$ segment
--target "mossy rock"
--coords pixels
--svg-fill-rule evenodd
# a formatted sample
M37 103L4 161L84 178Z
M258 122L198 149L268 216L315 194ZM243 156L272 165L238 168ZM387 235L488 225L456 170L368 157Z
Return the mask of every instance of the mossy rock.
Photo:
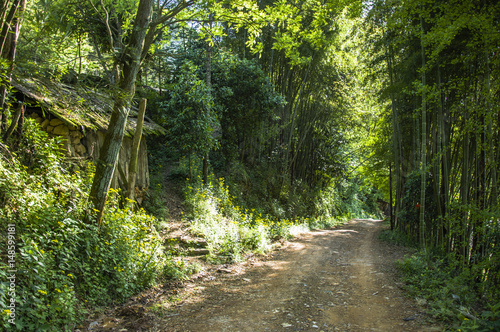
M87 151L86 147L82 144L77 144L75 147L75 152L80 155L82 155L86 153Z
M63 124L56 126L53 130L53 134L61 136L68 136L69 134L69 128L65 125L61 125ZM52 124L52 121L51 122Z
M45 129L49 126L50 120L46 119L41 123L41 128L44 129Z
M56 127L61 125L65 123L59 119L55 118L51 120L50 121L50 126Z

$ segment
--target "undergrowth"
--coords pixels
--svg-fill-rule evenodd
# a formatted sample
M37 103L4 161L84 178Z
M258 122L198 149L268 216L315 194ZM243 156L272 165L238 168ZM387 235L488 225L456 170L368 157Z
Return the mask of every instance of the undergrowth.
M322 189L312 190L304 183L297 181L292 185L286 181L281 181L272 165L266 165L247 167L240 163L233 163L229 171L228 177L217 177L212 173L205 184L201 178L201 160L193 155L189 166L188 158L181 158L179 164L171 170L176 177L185 179L184 196L187 210L184 219L190 223L192 232L206 239L210 253L207 260L215 262L224 262L239 261L248 253L265 253L271 248L273 242L284 239L289 239L301 233L314 229L327 228L342 224L353 218L360 217L378 217L378 209L376 205L376 196L368 191L364 192L358 180L333 182ZM190 173L194 178L189 178Z
M436 319L447 324L451 330L464 331L500 331L500 303L498 299L498 291L495 286L487 288L488 282L480 277L484 274L486 266L482 264L474 265L469 267L458 261L455 257L432 250L420 251L396 263L401 274L401 278L406 284L406 289L411 297L416 298L418 303L425 304L428 312ZM391 242L408 245L408 238L399 235L395 230L392 236L382 235L381 239L387 239Z
M248 252L265 253L270 249L273 241L291 238L312 228L333 226L340 223L332 218L322 220L310 218L280 219L264 213L256 209L243 208L236 203L235 197L230 194L229 189L225 182L224 178L215 179L212 177L208 184L204 184L200 181L192 181L188 183L185 189L186 204L188 208L188 213L184 218L190 221L192 232L201 236L207 240L210 252L209 261L228 262L241 260L244 254Z
M388 229L383 229L379 234L379 239L386 242L400 246L411 247L415 248L417 247L415 242L408 236L407 235L400 232L394 230L392 231Z
M50 139L32 120L26 120L23 138L15 143L18 147L15 154L3 144L0 154L0 243L9 243L13 257L2 249L0 263L0 307L5 308L0 314L0 330L19 331L71 331L95 307L123 301L132 295L153 284L162 274L168 259L163 253L160 240L154 227L155 219L142 210L136 212L121 207L119 193L111 190L100 229L94 222L85 222L90 212L88 194L94 170L91 164L83 169L76 167L69 171L59 148L61 141L56 138ZM8 306L13 298L16 306Z

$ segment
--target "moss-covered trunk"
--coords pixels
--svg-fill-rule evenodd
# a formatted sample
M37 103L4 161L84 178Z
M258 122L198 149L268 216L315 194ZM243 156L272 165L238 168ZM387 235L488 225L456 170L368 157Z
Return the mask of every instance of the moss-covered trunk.
M100 223L104 206L106 201L111 182L118 158L118 154L123 140L127 118L130 111L130 104L135 91L135 82L141 61L141 55L143 51L145 38L150 23L153 4L153 0L141 0L138 9L130 41L125 50L122 59L122 69L120 77L119 88L115 98L112 114L105 138L96 167L96 171L91 190L90 197L95 209L99 211L97 222Z
M136 131L133 140L132 148L129 166L129 171L127 185L127 196L130 200L129 203L134 200L136 178L138 158L139 150L142 137L142 131L144 119L145 112L147 103L147 99L143 98L140 103L138 116L137 119Z

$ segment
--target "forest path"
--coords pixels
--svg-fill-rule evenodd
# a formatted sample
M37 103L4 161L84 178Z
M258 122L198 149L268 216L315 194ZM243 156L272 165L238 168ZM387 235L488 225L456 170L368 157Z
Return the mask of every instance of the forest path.
M406 298L394 276L394 261L404 256L404 248L393 246L378 240L378 235L383 226L381 221L357 219L335 229L312 231L286 243L278 252L274 252L268 260L252 259L243 263L226 266L193 282L187 282L176 303L160 314L150 315L147 324L134 326L139 330L158 331L191 331L195 332L222 331L414 331L438 331L442 329L428 325L422 310L413 300Z

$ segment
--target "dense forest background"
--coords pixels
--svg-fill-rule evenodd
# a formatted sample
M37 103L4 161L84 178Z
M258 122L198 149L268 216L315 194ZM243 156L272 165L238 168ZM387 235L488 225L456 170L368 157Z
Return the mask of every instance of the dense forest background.
M498 185L500 119L499 104L500 5L495 1L247 1L138 1L5 0L0 7L0 72L1 86L0 197L1 239L2 243L0 301L3 327L21 330L70 330L96 306L122 301L141 290L166 279L187 277L191 268L173 259L160 235L168 227L169 213L164 204L171 185L182 190L186 212L184 219L193 232L207 239L210 253L206 258L217 262L239 260L247 251L266 252L272 242L310 228L330 226L355 217L387 217L391 230L382 235L389 240L418 247L418 253L399 264L410 291L427 299L434 316L462 329L494 330L499 324L500 239ZM108 133L98 162L68 160L61 151L61 139L44 133L37 122L24 116L25 104L11 82L18 77L40 77L105 93L114 99ZM162 126L167 134L147 138L151 184L140 207L130 187L109 189L130 111L143 98L147 99L146 117ZM10 310L10 271L16 267L15 311Z

